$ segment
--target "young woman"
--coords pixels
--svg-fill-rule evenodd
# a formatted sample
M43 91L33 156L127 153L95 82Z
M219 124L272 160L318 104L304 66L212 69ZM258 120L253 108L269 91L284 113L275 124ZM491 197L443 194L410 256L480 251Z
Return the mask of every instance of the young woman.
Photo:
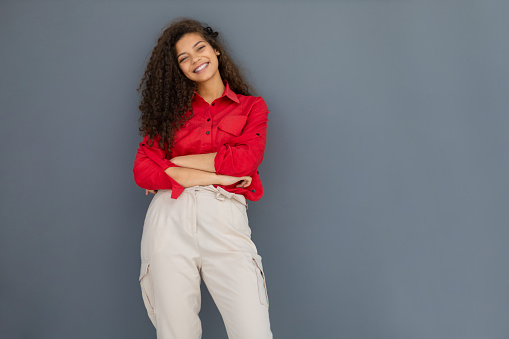
M144 137L138 148L133 169L135 182L149 193L155 193L146 215L141 243L141 265L140 282L144 302L159 339L173 338L182 339L201 338L202 329L198 315L201 304L200 281L203 279L223 318L229 338L248 339L272 338L268 309L269 302L261 259L253 242L246 212L247 206L246 199L255 201L261 198L263 191L257 168L262 161L265 147L268 109L263 98L250 95L248 85L218 38L218 33L194 20L182 18L173 22L162 34L154 48L138 90L142 89L140 131Z

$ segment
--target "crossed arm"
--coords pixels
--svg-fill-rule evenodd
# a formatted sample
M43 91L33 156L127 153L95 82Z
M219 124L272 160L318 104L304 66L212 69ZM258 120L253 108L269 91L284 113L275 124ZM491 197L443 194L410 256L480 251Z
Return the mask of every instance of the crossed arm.
M237 183L236 187L246 187L250 185L252 180L251 176L246 176L236 177L227 175L215 174L214 161L216 153L208 153L206 154L201 154L181 156L170 159L172 163L181 167L168 167L164 172L179 184L184 187L190 187L198 185L210 185L215 184L228 186ZM145 189L145 194L156 192L156 190L151 190Z
M170 167L164 171L181 185L184 187L191 187L197 185L204 185L216 184L228 186L239 182L235 187L246 187L250 185L252 178L249 176L236 177L227 175L217 174L215 172L214 161L216 153L209 153L205 154L199 154L175 157L171 159L171 162L180 167Z

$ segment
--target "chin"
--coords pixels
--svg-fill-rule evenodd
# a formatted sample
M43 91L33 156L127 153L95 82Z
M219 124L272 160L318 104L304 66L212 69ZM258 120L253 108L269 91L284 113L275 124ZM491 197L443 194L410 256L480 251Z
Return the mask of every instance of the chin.
M194 80L194 82L199 83L204 83L209 81L214 78L214 75L216 74L213 74L211 75L200 77Z

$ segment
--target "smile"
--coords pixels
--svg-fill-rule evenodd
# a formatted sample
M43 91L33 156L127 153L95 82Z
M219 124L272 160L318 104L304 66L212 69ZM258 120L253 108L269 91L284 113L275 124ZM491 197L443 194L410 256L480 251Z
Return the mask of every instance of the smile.
M196 68L193 72L195 73L199 73L204 70L204 69L208 67L209 63L207 63L209 62L205 63Z

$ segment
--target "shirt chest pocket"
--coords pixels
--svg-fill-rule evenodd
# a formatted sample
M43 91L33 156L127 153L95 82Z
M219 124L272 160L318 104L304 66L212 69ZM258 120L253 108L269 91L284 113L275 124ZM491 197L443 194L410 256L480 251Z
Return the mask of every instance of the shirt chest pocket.
M218 127L217 136L217 140L219 144L223 144L227 142L231 139L240 135L241 135L242 131L246 124L247 118L246 116L234 115L236 116L228 116L224 118L219 122Z

